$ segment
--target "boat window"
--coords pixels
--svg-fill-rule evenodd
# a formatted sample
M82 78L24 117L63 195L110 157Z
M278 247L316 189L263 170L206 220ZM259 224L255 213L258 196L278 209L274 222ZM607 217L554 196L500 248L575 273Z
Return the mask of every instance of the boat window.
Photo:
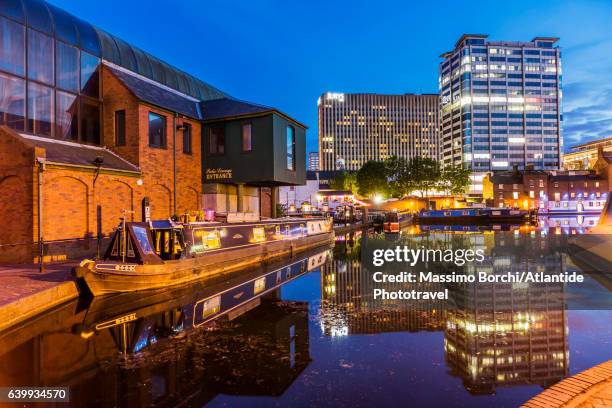
M132 229L134 236L137 241L139 246L142 250L145 255L154 254L153 249L149 240L146 228L137 226L133 226Z
M220 311L220 300L221 300L220 296L216 296L216 297L206 300L203 305L202 317L205 318L217 313Z
M253 230L253 235L252 242L262 242L266 240L264 227L254 227Z
M220 234L219 230L193 229L193 241L192 252L200 253L206 250L220 248L221 246Z
M264 277L257 279L254 283L254 294L257 294L265 290L266 282L266 281L265 277Z

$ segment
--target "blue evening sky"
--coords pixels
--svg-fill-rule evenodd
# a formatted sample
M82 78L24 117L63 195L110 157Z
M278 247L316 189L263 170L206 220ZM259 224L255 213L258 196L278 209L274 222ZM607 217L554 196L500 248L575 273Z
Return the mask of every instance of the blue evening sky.
M606 1L423 1L246 0L242 1L218 0L50 0L56 5L112 33L238 98L274 106L309 126L307 151L317 151L317 98L322 92L423 93L437 92L439 54L451 49L462 33L488 34L494 40L530 40L535 36L561 37L565 117L564 134L566 148L579 142L612 136L612 2Z

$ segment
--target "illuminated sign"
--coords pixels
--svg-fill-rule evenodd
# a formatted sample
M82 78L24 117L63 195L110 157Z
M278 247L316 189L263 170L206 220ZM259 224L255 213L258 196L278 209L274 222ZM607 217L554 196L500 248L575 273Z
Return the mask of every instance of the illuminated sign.
M328 100L336 100L340 102L344 102L345 98L344 94L342 93L336 93L328 92L325 97Z
M206 169L206 179L209 180L230 179L232 179L232 169L212 168L214 169Z

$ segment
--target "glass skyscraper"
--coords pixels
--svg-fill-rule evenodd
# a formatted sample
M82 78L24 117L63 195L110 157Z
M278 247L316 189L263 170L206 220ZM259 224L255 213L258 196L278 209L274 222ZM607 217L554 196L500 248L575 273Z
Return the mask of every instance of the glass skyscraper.
M559 47L555 45L557 38L538 37L529 42L488 41L486 35L463 35L457 42L454 50L440 55L444 59L439 66L441 158L443 165L462 164L473 170L472 194L482 193L482 178L487 172L529 167L541 170L558 170L560 166L563 142L561 125L562 121L561 61Z

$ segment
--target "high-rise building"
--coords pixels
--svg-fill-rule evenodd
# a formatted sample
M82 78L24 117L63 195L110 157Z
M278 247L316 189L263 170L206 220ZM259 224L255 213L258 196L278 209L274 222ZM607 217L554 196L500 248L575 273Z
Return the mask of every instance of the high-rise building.
M383 160L392 156L408 158L418 156L439 159L438 128L438 94L413 94L393 95L371 94L347 94L326 92L320 96L318 103L319 153L321 170L358 170L367 160Z
M311 171L318 171L319 169L319 152L310 152L308 158L308 170Z
M531 163L536 170L555 170L560 168L562 149L561 69L560 50L556 44L557 38L537 37L530 42L488 41L486 35L463 35L457 42L454 49L441 55L443 59L439 67L441 154L443 165L462 163L473 170L472 193L479 193L482 188L482 178L487 171L508 170L517 165L520 169Z

